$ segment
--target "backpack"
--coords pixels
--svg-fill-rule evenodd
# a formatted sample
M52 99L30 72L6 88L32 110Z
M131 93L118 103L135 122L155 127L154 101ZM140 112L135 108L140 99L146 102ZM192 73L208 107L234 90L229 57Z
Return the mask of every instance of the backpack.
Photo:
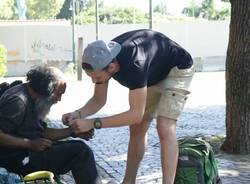
M19 175L15 173L9 172L4 168L0 167L0 184L24 184L23 180L22 179Z
M0 98L4 92L10 88L23 83L21 80L15 80L15 81L9 84L10 83L5 82L1 83L0 86Z
M179 141L179 155L178 162L175 179L175 184L222 184L221 180L219 177L218 172L217 163L214 156L214 153L210 144L204 140L200 138L186 138Z

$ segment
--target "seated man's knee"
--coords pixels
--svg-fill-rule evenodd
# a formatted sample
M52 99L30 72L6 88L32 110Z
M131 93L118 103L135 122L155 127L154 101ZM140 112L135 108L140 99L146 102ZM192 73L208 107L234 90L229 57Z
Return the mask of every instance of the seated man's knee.
M82 158L80 159L85 159L94 161L94 155L92 150L88 145L81 141L82 142L79 142L77 146L78 146L79 153L78 151L79 158L80 157Z
M90 158L92 160L94 159L94 155L92 150L85 142L78 140L73 140L68 142L67 142L69 147L68 148L70 152L74 155L76 155L73 157L79 157L85 159Z

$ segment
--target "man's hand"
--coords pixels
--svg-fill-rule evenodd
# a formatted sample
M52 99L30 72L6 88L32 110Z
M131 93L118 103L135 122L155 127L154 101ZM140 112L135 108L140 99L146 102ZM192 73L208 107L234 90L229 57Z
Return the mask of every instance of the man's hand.
M67 124L73 129L73 131L76 135L82 133L86 132L94 128L92 120L84 119L75 119L71 121Z
M94 129L93 129L89 130L89 131L77 134L76 137L81 138L88 141L93 138L94 134Z
M79 112L75 111L74 112L63 114L62 119L62 121L64 125L68 125L70 121L74 120L75 119L80 118L80 116Z
M26 140L28 145L28 149L32 150L33 151L43 151L51 146L53 142L51 140L42 138L38 138L40 139L30 140L31 139Z

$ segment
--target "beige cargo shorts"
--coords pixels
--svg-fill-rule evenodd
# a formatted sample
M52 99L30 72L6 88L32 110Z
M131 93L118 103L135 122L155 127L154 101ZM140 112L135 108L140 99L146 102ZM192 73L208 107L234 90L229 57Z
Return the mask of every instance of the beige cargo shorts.
M189 94L191 93L188 90L194 73L194 69L193 67L186 69L178 69L177 67L173 67L167 77L162 81L155 85L148 88L147 93L147 98L145 111L144 116L144 120L149 120L155 117L160 116L166 117L172 119L177 120L181 113L183 109Z

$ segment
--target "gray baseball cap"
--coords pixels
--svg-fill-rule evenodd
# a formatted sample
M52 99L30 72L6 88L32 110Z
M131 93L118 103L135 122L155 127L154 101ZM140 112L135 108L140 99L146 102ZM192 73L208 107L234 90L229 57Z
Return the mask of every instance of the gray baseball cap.
M107 66L119 53L121 49L121 45L119 43L112 41L110 41L106 42L102 40L98 40L88 44L86 48L84 49L83 58L83 63L86 63L92 66L93 70L96 71L101 70Z

